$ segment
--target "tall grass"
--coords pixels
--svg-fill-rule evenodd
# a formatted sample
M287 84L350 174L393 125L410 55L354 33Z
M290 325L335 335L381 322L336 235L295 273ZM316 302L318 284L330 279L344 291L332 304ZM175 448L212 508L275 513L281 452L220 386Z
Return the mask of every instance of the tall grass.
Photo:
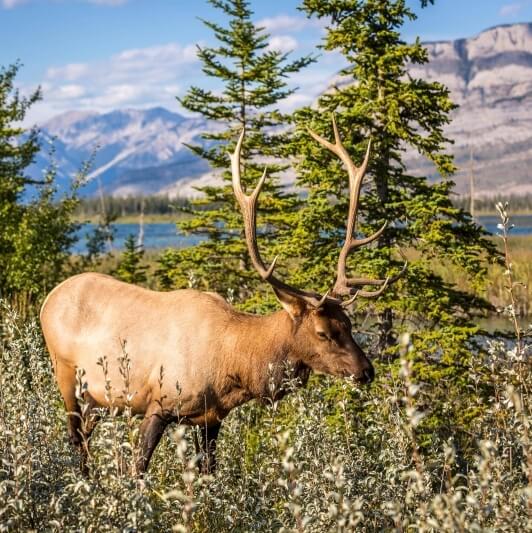
M65 411L56 387L37 323L21 319L6 304L2 308L3 335L0 356L0 531L301 531L532 531L532 451L530 437L531 349L526 336L519 332L519 343L491 340L487 352L476 354L468 371L471 383L491 375L491 393L470 428L477 448L466 458L460 453L452 436L427 448L420 443L420 424L431 411L429 385L414 381L408 336L403 336L400 372L395 374L385 365L377 366L377 379L373 386L360 388L350 381L313 377L304 390L291 381L285 385L295 391L281 402L250 403L233 411L225 421L219 438L218 469L214 476L200 475L196 467L197 458L192 443L192 428L174 427L163 437L144 480L137 479L134 469L139 421L128 412L99 411L102 418L90 442L90 476L81 477L78 456L68 443ZM506 306L510 305L518 276L508 254L505 273ZM123 355L124 390L128 392L128 359ZM78 372L79 391L84 388L84 375Z
M404 354L400 376L393 380L381 367L375 388L358 388L348 381L317 380L283 400L266 405L250 404L232 412L221 431L217 474L211 477L198 474L190 437L193 430L175 427L162 440L144 482L135 479L133 468L138 422L129 415L120 417L114 412L104 414L91 442L91 475L85 479L79 474L79 459L67 441L64 410L35 323L18 327L16 317L4 308L4 319L8 338L3 345L0 372L0 531L54 530L109 531L311 531L449 530L472 531L488 530L524 531L532 527L532 504L530 430L530 367L519 362L517 355L500 344L493 344L489 361L478 362L492 367L495 393L481 420L476 421L477 454L465 468L457 463L452 439L431 450L422 452L416 440L416 428L425 413L416 407L421 385L412 382L407 338L403 339ZM330 384L337 388L333 401L326 393Z
M519 281L519 285L515 287L515 310L517 315L523 317L532 317L532 237L528 236L526 237L508 236L507 242L511 249L511 263L514 277ZM507 265L491 265L488 274L490 282L488 285L487 296L488 300L495 305L498 309L503 310L508 304L508 293L505 283L505 272L507 272ZM504 252L503 246L500 251Z
M505 286L505 273L507 268L502 260L498 263L492 263L488 265L485 287L482 291L472 289L469 279L463 274L463 270L450 263L434 261L431 266L434 272L442 276L445 281L453 285L458 289L468 292L472 291L483 297L494 306L495 313L503 314L508 302L508 292ZM532 317L532 236L513 236L509 233L508 238L508 245L511 250L511 260L514 276L521 282L515 290L515 309L517 316L523 318ZM504 256L504 247L499 237L494 236L498 245L502 256ZM412 250L408 253L409 258L417 258L416 252Z

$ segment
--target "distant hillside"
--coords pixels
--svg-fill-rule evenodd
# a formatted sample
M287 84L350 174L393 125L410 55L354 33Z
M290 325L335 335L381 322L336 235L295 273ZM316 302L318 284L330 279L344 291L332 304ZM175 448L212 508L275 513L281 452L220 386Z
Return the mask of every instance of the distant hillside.
M445 133L456 142L452 148L459 171L455 177L458 191L465 192L468 187L470 148L473 153L477 193L482 194L532 192L532 22L491 28L472 38L426 44L430 55L430 64L411 69L411 74L416 77L442 82L451 89L453 100L461 107L454 113L454 120ZM431 169L418 158L410 158L409 165L419 171L430 173Z
M210 128L203 119L185 117L162 108L153 108L145 110L120 110L102 114L91 112L69 112L58 116L42 125L43 138L54 139L60 179L67 179L79 169L82 162L88 160L94 151L95 157L89 179L89 185L83 189L85 194L93 194L101 186L106 193L116 195L138 194L142 193L151 194L174 188L177 181L185 188L188 182L210 171L204 161L194 155L183 143L194 144L200 142L199 135ZM37 164L39 171L48 164L48 158L42 155Z
M473 152L477 194L532 192L532 23L492 27L473 38L427 43L431 63L423 66L413 66L410 70L412 76L442 82L451 89L454 101L460 105L446 134L456 142L452 148L460 169L455 178L459 193L467 190L470 150ZM194 186L212 184L215 178L205 163L194 155L182 143L199 143L199 134L214 127L200 118L190 119L162 108L144 110L120 110L105 114L72 112L61 115L42 125L44 138L54 138L61 179L68 179L92 153L98 147L89 185L85 190L85 194L93 194L101 184L106 193L117 195L168 192L174 194L194 194ZM405 160L413 172L436 176L434 170L425 160L409 152ZM47 158L41 154L34 171L39 172L48 164Z

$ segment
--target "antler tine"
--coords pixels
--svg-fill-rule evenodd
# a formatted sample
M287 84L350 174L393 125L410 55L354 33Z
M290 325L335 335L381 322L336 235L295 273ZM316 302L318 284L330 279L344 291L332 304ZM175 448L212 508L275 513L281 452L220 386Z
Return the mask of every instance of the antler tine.
M309 129L308 130L311 136L318 142L340 158L346 167L349 178L349 188L350 194L346 233L346 238L343 246L340 252L337 271L337 279L333 291L336 295L342 295L351 294L351 290L347 285L346 266L347 258L350 252L356 248L369 243L378 238L386 228L386 223L376 232L371 236L361 239L355 239L355 227L362 181L368 166L371 147L371 140L370 138L364 159L360 167L356 166L342 143L335 117L333 114L333 127L335 143L333 144Z
M267 175L266 169L253 192L248 197L243 190L241 180L240 163L241 151L245 134L245 129L243 129L237 142L234 153L230 154L231 160L233 190L236 198L240 206L244 220L246 241L252 262L254 267L265 281L272 276L277 258L276 257L268 269L266 267L260 255L256 239L256 208L257 200Z
M388 276L385 280L380 279L354 278L349 279L346 283L350 286L372 286L381 285L380 289L373 291L367 291L359 289L349 289L353 296L342 303L342 307L347 307L353 303L357 298L359 296L367 298L375 298L381 295L389 285L398 280L405 272L408 266L408 261L405 260L403 267L399 273L393 276ZM401 252L401 255L405 256Z
M339 157L346 167L349 178L349 207L347 221L346 238L339 255L336 282L333 289L334 296L350 296L352 297L341 305L348 306L359 296L366 297L376 297L382 294L388 285L400 277L406 268L406 264L399 275L383 279L347 278L346 271L347 258L350 252L359 247L370 243L379 238L387 227L387 222L377 231L368 237L357 239L355 235L355 228L362 181L368 166L371 147L371 139L369 140L364 159L360 167L356 166L342 143L334 114L332 120L335 143L333 144L309 129L310 135L320 144ZM355 287L368 286L381 286L377 291L366 291Z
M351 305L359 296L367 298L375 298L381 295L385 290L391 281L391 277L388 277L384 280L373 280L383 284L378 290L374 291L367 291L359 289L355 291L353 296L346 301L342 302L341 306L345 308Z
M257 201L267 175L266 168L256 187L250 195L246 195L243 190L241 180L240 163L241 151L245 134L245 129L243 129L237 142L234 153L230 153L233 190L243 216L244 224L245 237L248 250L253 265L263 280L267 281L272 287L280 289L302 298L313 306L318 307L324 303L326 297L322 297L318 294L300 290L290 286L279 280L272 275L277 261L277 257L272 261L271 265L267 268L261 257L258 247L256 231L257 213Z

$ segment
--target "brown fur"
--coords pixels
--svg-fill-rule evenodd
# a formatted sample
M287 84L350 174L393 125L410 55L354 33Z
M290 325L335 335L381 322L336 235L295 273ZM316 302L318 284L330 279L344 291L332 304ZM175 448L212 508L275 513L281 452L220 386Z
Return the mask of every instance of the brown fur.
M370 381L373 376L372 366L351 336L351 325L340 307L329 302L317 309L295 296L275 290L284 309L264 317L236 311L218 295L192 290L157 292L121 282L103 274L85 273L68 279L50 293L41 309L41 324L59 387L69 413L69 429L72 440L86 456L89 432L80 421L75 393L77 368L84 368L88 399L93 406L107 407L104 374L97 362L102 356L106 357L114 405L123 408L126 402L122 394L124 383L119 371L118 359L125 350L131 362L130 392L134 394L130 403L134 413L146 415L141 431L143 440L139 472L144 471L167 423L171 421L216 428L232 409L251 399L269 396L272 382L279 387L287 363L305 382L310 370L341 376L352 376L361 381ZM160 384L161 368L164 376Z

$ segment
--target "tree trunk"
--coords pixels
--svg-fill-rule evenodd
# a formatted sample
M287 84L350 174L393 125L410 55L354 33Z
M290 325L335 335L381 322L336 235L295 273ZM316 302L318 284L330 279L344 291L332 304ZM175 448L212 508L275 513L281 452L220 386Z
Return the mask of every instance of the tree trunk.
M396 339L393 333L393 310L390 308L384 308L377 316L379 336L377 346L377 352L382 358L387 348L395 344ZM388 170L390 166L390 160L388 147L384 147L381 153L383 154L379 162L377 173L375 177L377 193L383 206L387 206L389 195ZM387 229L379 238L377 242L378 247L386 250L388 264L391 260L391 238Z

